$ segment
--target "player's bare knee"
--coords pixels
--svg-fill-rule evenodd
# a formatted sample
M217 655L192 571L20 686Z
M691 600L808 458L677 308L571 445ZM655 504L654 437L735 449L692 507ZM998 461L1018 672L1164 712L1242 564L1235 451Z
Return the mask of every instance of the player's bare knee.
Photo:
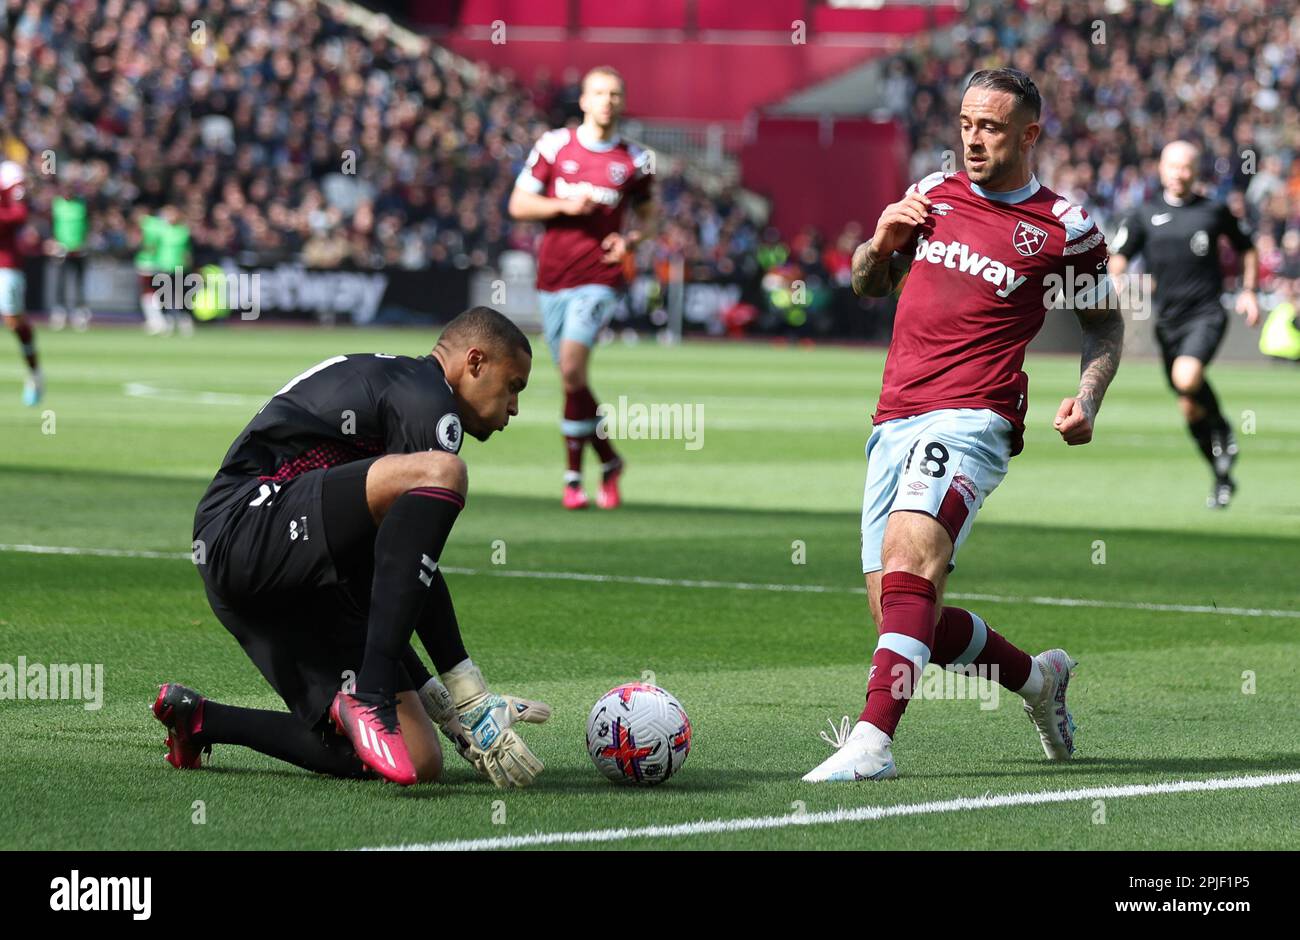
M922 548L910 540L900 538L896 540L887 539L881 555L882 576L895 572L904 572L924 576L927 569L933 567Z
M467 467L463 460L456 455L437 450L412 456L417 458L415 471L408 480L407 490L419 487L434 486L453 490L465 496L468 490L468 474Z
M566 393L576 392L587 384L585 366L580 364L561 364L561 378L563 389Z
M437 782L441 776L443 768L443 762L440 748L436 744L431 752L422 757L416 765L416 769L418 782L425 783Z
M873 571L865 574L866 588L871 616L878 630L882 622L882 612L880 604L880 585L881 571Z
M898 546L887 547L882 557L882 576L896 572L903 572L927 579L937 585L946 569L946 560L923 551L916 546L904 543Z
M887 553L882 559L882 573L886 575L897 572L904 572L924 577L926 565L924 560L907 551L898 551L891 553Z
M1195 395L1200 389L1203 382L1203 366L1199 361L1191 357L1182 357L1174 362L1170 374L1171 382L1177 392L1182 395L1189 396Z
M439 451L385 456L376 461L368 473L366 481L366 499L375 522L380 523L397 499L412 489L431 486L454 490L464 497L468 492L468 477L466 465L457 455Z

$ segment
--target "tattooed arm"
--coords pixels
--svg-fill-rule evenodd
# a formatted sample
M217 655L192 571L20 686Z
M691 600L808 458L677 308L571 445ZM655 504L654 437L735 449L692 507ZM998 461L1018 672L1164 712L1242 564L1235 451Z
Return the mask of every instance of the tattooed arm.
M1094 418L1109 385L1117 372L1121 356L1125 326L1120 310L1115 308L1093 311L1080 311L1079 316L1083 334L1079 399L1090 405L1090 415Z
M1113 306L1103 306L1093 309L1080 309L1076 311L1083 332L1080 382L1078 396L1063 400L1054 424L1068 445L1087 444L1092 438L1093 426L1104 395L1118 368L1123 345L1124 323L1120 310Z
M852 261L852 287L856 295L872 297L883 297L895 291L910 267L910 260L900 255L892 255L887 258L877 258L870 242L865 242L856 249Z
M852 287L857 295L878 297L887 295L895 289L910 266L910 258L895 257L895 253L907 244L917 226L923 224L931 203L927 197L917 192L909 192L901 201L887 206L881 215L872 239L856 248L852 261Z

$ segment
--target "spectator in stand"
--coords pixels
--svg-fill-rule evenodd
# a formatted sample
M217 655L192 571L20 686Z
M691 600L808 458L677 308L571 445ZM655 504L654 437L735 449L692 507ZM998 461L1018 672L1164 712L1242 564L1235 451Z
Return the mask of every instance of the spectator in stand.
M444 64L431 42L409 53L383 33L369 38L319 5L199 0L26 0L0 7L0 119L36 153L56 152L61 172L83 174L88 218L87 251L128 252L126 220L141 208L175 204L193 234L195 257L205 262L245 254L276 260L464 268L494 261L505 248L534 249L541 230L503 218L510 187L537 136L577 115L578 71L542 76L532 93L503 73ZM1009 64L1043 77L1042 96L1051 103L1036 168L1041 181L1080 203L1108 229L1159 190L1155 159L1165 142L1186 136L1201 144L1210 196L1244 191L1251 225L1280 244L1300 223L1300 7L1257 0L1208 0L1196 4L1047 0L1028 6L976 0L951 34L955 46L940 56L928 38L885 63L885 101L905 124L912 148L908 175L915 180L943 164L943 152L955 146L950 122L961 77L988 64ZM690 276L728 274L771 263L756 227L727 192L712 196L691 184L674 160L657 175L665 225L636 255L639 270L652 273L664 250L680 250ZM52 193L32 193L34 219L48 230ZM1094 41L1097 20L1106 24L1105 43Z

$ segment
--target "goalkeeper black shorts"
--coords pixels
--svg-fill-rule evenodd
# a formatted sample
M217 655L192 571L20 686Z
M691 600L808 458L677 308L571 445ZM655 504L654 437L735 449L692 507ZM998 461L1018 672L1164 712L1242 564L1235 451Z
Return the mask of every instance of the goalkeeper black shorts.
M335 694L360 670L370 603L376 529L365 499L365 478L376 457L328 468L311 470L277 486L254 477L214 480L196 515L195 559L213 612L295 714L310 726L322 720ZM407 670L401 669L399 691L415 688Z

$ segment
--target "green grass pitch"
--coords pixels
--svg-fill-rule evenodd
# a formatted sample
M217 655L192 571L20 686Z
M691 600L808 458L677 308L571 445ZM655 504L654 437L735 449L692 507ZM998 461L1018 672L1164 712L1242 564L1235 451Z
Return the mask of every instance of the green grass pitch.
M704 405L702 447L677 440L628 441L624 510L566 515L560 508L559 391L549 360L540 353L518 420L487 444L466 443L471 495L444 556L452 589L468 647L494 688L551 701L555 718L524 733L548 767L533 791L498 793L452 754L444 783L408 788L322 778L239 748L218 746L205 770L179 773L163 762L163 732L147 710L160 681L176 679L224 703L284 708L207 608L187 553L193 508L229 443L265 398L302 369L339 352L426 353L429 333L258 328L203 331L192 340L148 338L131 329L40 335L50 394L37 410L20 407L17 350L0 361L0 663L102 663L103 708L72 701L0 701L0 849L328 849L448 842L894 807L877 818L635 835L597 847L904 849L931 848L1296 848L1300 782L1246 789L1068 797L1037 805L964 806L945 800L1287 774L1300 771L1300 485L1299 371L1215 364L1211 375L1241 438L1240 495L1226 513L1202 508L1210 481L1153 362L1125 362L1090 446L1068 449L1049 427L1057 404L1076 387L1077 359L1033 357L1027 447L980 515L947 590L1032 652L1061 644L1081 662L1071 693L1080 750L1069 765L1048 764L1014 695L987 711L976 698L914 701L894 745L901 778L882 784L805 785L798 778L830 753L817 731L860 708L873 638L857 553L865 444L883 362L882 350L616 343L596 351L593 387L607 399ZM587 710L608 687L649 673L682 701L695 726L694 748L679 777L643 792L606 783L583 748ZM145 552L145 557L37 553L18 545ZM615 576L608 581L526 576L531 572ZM822 586L825 591L775 591L766 585Z

